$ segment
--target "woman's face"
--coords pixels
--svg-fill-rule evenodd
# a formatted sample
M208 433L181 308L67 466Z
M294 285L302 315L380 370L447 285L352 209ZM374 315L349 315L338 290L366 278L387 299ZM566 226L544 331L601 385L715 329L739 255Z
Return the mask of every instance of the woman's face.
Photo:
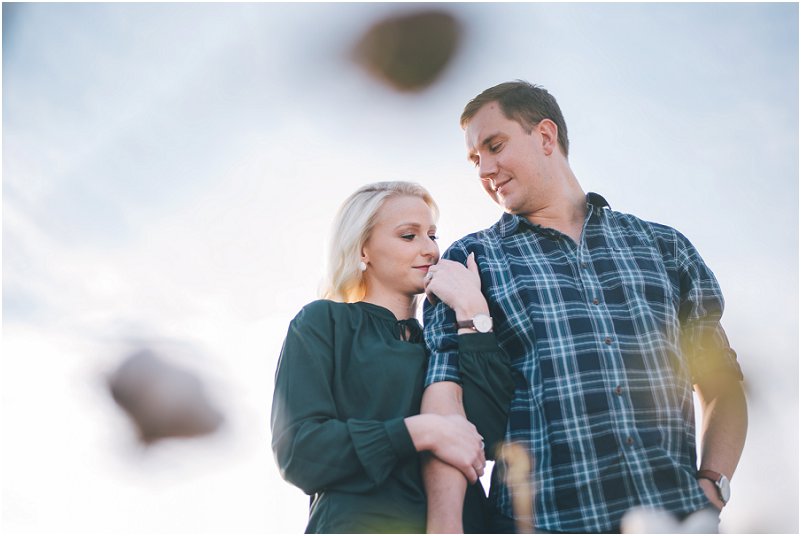
M369 238L362 249L362 261L367 264L367 269L364 273L368 293L372 294L384 292L411 296L422 293L424 289L424 279L429 267L439 261L439 249L435 241L436 226L431 208L422 200L416 196L392 196L386 200L378 211L375 225Z

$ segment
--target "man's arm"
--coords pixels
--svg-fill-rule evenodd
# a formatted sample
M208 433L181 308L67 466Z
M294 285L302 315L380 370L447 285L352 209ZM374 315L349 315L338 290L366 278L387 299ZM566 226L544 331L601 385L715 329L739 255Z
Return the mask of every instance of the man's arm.
M737 466L744 446L747 428L747 408L745 395L739 378L732 374L711 374L699 380L695 387L702 408L703 416L701 435L702 451L700 469L711 470L731 478ZM709 499L721 510L724 506L714 484L706 479L700 479L699 484Z
M462 511L467 482L462 472L430 455L424 457L422 472L428 502L427 533L463 533ZM465 415L462 400L462 387L455 382L444 381L431 384L423 393L421 413L434 413L442 415Z

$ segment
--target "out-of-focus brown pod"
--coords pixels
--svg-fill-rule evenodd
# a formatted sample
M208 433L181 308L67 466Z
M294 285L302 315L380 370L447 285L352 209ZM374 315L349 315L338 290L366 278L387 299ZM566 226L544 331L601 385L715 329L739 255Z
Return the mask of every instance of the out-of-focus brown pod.
M424 11L390 17L380 21L371 26L353 49L353 59L374 76L400 91L420 91L432 84L451 59L459 46L462 32L460 23L449 13L437 10Z
M529 451L519 443L511 442L502 444L497 460L504 464L504 477L512 498L512 505L516 527L516 533L534 533L534 513L533 509L534 491L534 484L532 474L532 462Z
M128 414L138 429L140 440L146 444L169 437L194 437L209 434L217 430L223 420L221 413L211 406L206 396L201 380L193 373L176 367L159 358L151 350L143 350L127 358L108 378L108 384L113 398Z

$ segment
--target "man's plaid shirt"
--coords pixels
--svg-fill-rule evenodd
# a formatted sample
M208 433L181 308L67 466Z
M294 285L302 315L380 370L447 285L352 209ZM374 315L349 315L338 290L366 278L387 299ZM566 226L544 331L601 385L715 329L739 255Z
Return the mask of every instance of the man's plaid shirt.
M730 374L743 378L720 322L724 303L717 280L689 241L676 230L610 210L602 196L591 193L587 196L588 212L579 244L557 231L533 224L523 217L506 214L493 226L455 242L443 257L462 262L474 251L499 344L510 357L517 380L508 423L507 440L522 442L531 453L536 528L568 532L603 532L618 529L622 514L634 505L657 506L682 515L711 505L696 482L696 451L692 383L705 374ZM453 311L443 304L425 305L425 340L431 355L426 385L441 381L458 381L458 344ZM499 477L497 463L490 496L504 515L512 517L511 496Z

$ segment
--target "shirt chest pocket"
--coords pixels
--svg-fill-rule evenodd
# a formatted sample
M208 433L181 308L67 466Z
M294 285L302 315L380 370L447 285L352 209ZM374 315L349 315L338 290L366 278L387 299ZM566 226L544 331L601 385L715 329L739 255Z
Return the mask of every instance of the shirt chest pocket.
M657 248L647 245L637 245L619 249L609 248L607 259L595 268L608 307L620 307L637 317L653 317L660 325L676 323L679 303L678 288L678 278L673 256L664 256Z

